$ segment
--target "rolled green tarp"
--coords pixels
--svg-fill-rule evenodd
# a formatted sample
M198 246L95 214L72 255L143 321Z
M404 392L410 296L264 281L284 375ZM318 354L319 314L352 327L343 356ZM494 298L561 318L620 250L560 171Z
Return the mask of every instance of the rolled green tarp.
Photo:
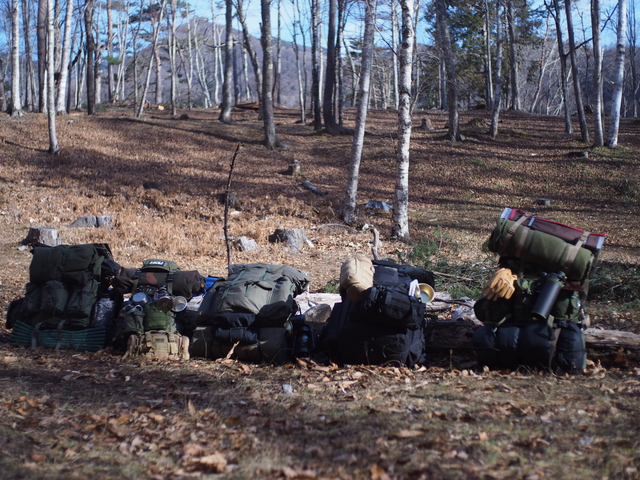
M524 225L518 226L512 236L507 233L516 222L500 218L492 233L489 242L489 250L508 256L515 257L522 261L535 264L549 272L565 272L567 280L581 282L589 277L595 256L590 250L581 247L576 250L576 246L566 242L558 237L539 231L535 231ZM571 259L574 254L575 258Z

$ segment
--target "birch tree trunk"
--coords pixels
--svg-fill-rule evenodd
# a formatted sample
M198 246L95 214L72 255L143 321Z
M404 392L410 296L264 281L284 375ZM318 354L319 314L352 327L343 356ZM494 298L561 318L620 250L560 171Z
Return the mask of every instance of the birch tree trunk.
M156 82L155 87L155 98L154 102L157 106L163 103L163 85L162 60L160 55L160 51L158 39L160 38L159 33L161 25L161 21L157 23L151 20L153 32L152 33L155 40L152 45L153 51L152 55L155 59ZM152 65L151 61L149 65Z
M20 14L20 0L13 0L11 14L12 28L11 61L11 99L9 108L11 116L15 117L24 115L22 108L21 98L20 67L20 30L19 26Z
M55 88L55 81L54 77L55 73L55 46L54 23L54 0L47 0L47 59L46 57L47 84L48 91L47 96L48 103L47 108L49 143L49 154L58 154L59 148L56 130L56 111Z
M493 95L493 104L492 119L490 129L490 136L495 139L498 134L498 127L502 93L502 48L503 38L502 33L501 0L497 0L496 7L496 59L495 63L496 67L496 73L495 92Z
M351 225L356 219L357 191L359 179L359 171L362 154L369 98L375 28L377 0L365 0L365 26L362 50L361 77L356 108L355 130L349 165L345 198L341 215L344 222Z
M626 43L625 39L627 28L627 0L619 0L618 5L618 19L616 49L616 59L614 69L614 88L612 97L610 118L611 122L607 137L606 144L609 148L615 148L618 143L618 137L621 109L622 97L624 85L624 68L626 52Z
M569 46L569 52L572 69L572 73L576 106L581 132L581 138L584 143L589 143L589 134L584 109L578 72L578 65L576 55L576 50L572 17L571 6L571 0L564 0L565 4L565 13L566 17Z
M226 33L224 51L224 66L222 96L222 103L220 109L219 121L226 123L232 123L232 101L233 65L233 7L232 0L225 0L226 9L225 18L225 29Z
M298 93L300 109L300 120L302 125L306 125L307 122L306 117L306 87L303 81L302 71L304 67L304 63L301 61L299 47L297 41L297 30L298 26L302 35L304 35L302 29L300 22L298 20L294 20L293 31L293 48L296 61L296 65L298 89Z
M56 111L61 114L68 113L67 108L68 83L69 75L69 66L71 47L71 34L73 15L73 0L67 0L67 9L65 21L65 27L64 38L62 48L62 53L57 101Z
M603 73L602 69L603 59L601 39L601 24L600 15L601 13L600 0L591 0L591 16L594 62L593 78L594 100L594 121L595 133L594 146L604 146L604 134L602 113L603 111Z
M408 221L409 181L410 142L411 134L411 90L412 68L414 41L415 36L413 19L414 11L414 0L400 0L400 4L402 13L401 34L399 49L399 94L398 117L397 170L396 184L394 193L392 223L392 235L406 242L410 240Z
M95 87L94 64L95 44L93 34L93 20L94 0L86 0L85 3L84 17L86 41L86 58L85 62L86 76L87 110L87 114L92 116L95 112Z

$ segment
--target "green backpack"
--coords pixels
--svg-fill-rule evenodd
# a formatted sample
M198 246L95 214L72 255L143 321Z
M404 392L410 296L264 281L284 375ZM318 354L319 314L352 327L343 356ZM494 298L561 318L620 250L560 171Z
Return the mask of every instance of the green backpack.
M12 307L7 316L7 327L11 328L15 322L20 321L40 329L50 329L57 328L64 322L63 328L71 330L81 330L89 327L92 309L98 298L98 292L101 279L101 266L105 258L112 258L111 252L107 244L83 244L81 245L60 245L52 247L37 244L32 251L33 256L29 269L29 282L26 286L24 299Z

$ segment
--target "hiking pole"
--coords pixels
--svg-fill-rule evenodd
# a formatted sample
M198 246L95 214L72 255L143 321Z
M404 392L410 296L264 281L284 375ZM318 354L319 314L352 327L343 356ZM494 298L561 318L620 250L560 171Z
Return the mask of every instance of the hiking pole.
M226 248L227 252L227 259L228 267L231 263L231 249L230 242L228 234L228 217L230 202L229 198L230 196L230 191L232 176L234 168L236 158L241 145L242 144L238 143L235 150L231 161L228 179L226 187L225 199L224 218L224 223L223 227L225 239Z

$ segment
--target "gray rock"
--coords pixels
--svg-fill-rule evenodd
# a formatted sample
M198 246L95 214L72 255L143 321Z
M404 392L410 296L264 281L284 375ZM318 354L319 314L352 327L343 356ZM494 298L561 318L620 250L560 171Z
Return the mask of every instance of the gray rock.
M95 228L100 227L110 229L112 226L112 217L107 215L105 216L84 216L77 219L69 225L69 228Z

